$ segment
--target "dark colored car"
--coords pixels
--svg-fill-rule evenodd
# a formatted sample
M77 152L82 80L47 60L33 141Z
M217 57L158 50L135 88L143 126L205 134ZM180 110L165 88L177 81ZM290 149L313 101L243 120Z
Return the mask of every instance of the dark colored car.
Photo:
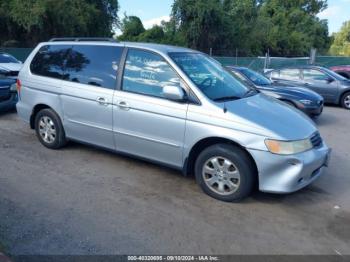
M350 81L342 76L326 68L318 66L303 66L301 67L291 67L275 70L270 71L266 74L269 78L275 82L280 83L289 84L287 85L306 87L314 91L323 96L325 102L340 105L346 109L350 109Z
M19 72L22 66L23 65L21 61L17 60L16 58L9 54L0 52L0 74L4 75L8 78L17 78Z
M15 79L7 78L1 78L0 76L0 112L6 111L12 109L14 109L18 99L17 96L16 85L16 81Z
M350 65L343 65L339 66L334 66L330 68L331 70L344 77L348 79L350 79Z
M318 94L308 89L300 87L295 87L288 85L274 83L261 74L250 69L243 67L233 67L231 66L227 68L234 73L238 78L247 83L256 87L261 92L285 102L299 109L308 115L312 117L318 116L322 113L323 109L323 98Z

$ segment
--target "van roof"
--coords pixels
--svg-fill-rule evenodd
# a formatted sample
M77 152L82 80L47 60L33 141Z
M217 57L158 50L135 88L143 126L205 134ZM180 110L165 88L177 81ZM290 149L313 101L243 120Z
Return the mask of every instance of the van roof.
M66 44L73 45L100 45L121 46L139 48L143 48L149 50L154 51L165 54L171 52L199 52L188 48L176 46L160 44L151 43L135 42L123 42L101 41L51 41L49 42L45 42L41 44L44 45L68 45Z

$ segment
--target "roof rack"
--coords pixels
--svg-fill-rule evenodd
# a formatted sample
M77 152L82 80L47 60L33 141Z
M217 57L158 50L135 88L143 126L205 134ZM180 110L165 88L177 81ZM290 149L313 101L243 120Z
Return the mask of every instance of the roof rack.
M62 38L53 38L49 40L49 42L53 42L68 41L75 41L79 42L86 41L101 41L114 42L118 42L117 40L113 38L95 37L64 37Z

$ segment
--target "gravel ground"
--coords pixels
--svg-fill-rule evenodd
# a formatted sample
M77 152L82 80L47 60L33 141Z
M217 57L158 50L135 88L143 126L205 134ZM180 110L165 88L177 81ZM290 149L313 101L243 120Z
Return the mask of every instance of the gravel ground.
M334 149L330 165L322 177L309 187L291 195L276 195L257 192L243 202L238 204L220 202L205 195L195 183L194 179L183 177L179 172L83 145L72 143L62 150L52 151L41 146L32 130L13 113L0 114L0 242L3 249L12 255L27 254L350 254L350 153L349 146L350 112L336 107L326 107L322 116L316 121L327 144Z

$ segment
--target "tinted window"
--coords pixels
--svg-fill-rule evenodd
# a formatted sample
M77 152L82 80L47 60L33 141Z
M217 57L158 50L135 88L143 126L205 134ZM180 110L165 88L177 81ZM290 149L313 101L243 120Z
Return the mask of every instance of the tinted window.
M123 47L109 46L102 46L80 45L74 45L67 60L66 66L65 79L75 82L85 84L107 88L114 89L116 85L116 80L117 72L121 56L123 51Z
M304 80L322 81L326 81L329 77L325 74L320 71L312 69L304 69L303 72Z
M19 61L12 56L8 54L0 54L0 63L19 63Z
M45 46L41 47L37 54L36 54L31 63L30 68L31 72L37 75L50 77L62 79L63 75L63 69L65 60L69 50L71 46L59 45L53 45L51 46Z
M297 69L285 69L280 71L280 75L279 77L280 79L295 80L299 80L299 70Z
M268 79L264 76L252 70L248 69L241 69L241 72L251 81L255 84L258 85L270 85L271 83L269 79Z
M123 80L123 90L136 93L149 95L157 97L163 97L162 90L164 86L171 85L180 85L180 80L178 76L162 57L156 54L150 52L139 50L134 49L130 49L127 56L124 73Z

